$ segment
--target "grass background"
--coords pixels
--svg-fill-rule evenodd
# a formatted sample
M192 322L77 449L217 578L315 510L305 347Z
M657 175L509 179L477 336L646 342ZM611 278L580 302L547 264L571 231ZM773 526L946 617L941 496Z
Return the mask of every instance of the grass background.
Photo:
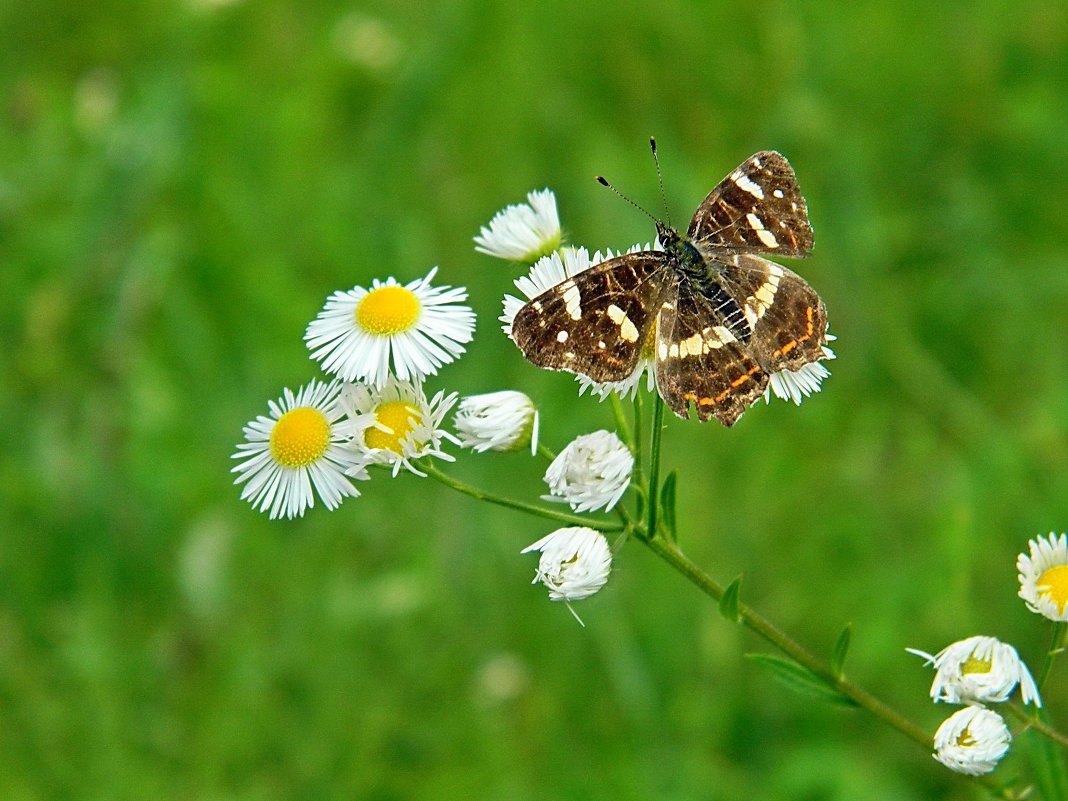
M138 2L5 3L0 10L0 367L0 795L6 799L688 799L909 799L978 797L978 788L864 715L828 708L789 692L743 656L764 647L636 544L623 549L607 589L582 607L585 630L529 583L535 561L517 551L548 531L545 523L477 504L419 479L376 480L333 515L317 508L300 521L272 524L240 502L227 471L242 425L281 392L315 374L300 337L329 292L389 275L408 281L441 264L440 282L468 285L481 326L468 356L429 384L466 393L516 387L538 399L549 446L611 423L609 407L576 396L568 376L535 372L497 331L498 304L515 271L473 252L471 238L496 210L538 186L554 187L571 241L597 249L651 238L649 222L592 182L601 172L649 208L660 208L646 137L657 134L674 219L684 219L714 183L752 151L775 147L790 156L809 202L818 247L798 268L827 300L838 356L823 393L798 409L781 402L752 410L734 430L669 420L664 465L679 468L684 549L723 581L745 573L744 597L810 647L827 653L843 624L855 627L848 673L932 731L949 711L926 702L930 676L906 652L985 632L1013 642L1037 668L1049 631L1016 600L1014 558L1032 535L1068 527L1067 195L1068 13L1061 2L893 3L542 3ZM524 456L461 456L454 472L469 481L534 498L544 466ZM1064 670L1057 670L1045 694L1063 722ZM1028 760L1014 750L998 776L1029 776Z

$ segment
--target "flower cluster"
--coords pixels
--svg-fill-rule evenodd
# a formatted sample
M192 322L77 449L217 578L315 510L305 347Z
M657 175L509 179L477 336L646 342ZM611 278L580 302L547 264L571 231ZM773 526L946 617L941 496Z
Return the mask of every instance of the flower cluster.
M1023 703L1042 707L1039 689L1030 672L1013 647L990 636L974 636L950 645L933 655L916 649L906 650L924 658L937 671L929 693L933 701L967 705L942 723L934 737L935 759L958 772L973 775L989 774L1007 752L1012 738L1002 717L986 707L990 704L1006 702L1018 685ZM1038 537L1028 542L1029 552L1017 555L1019 594L1030 610L1055 622L1068 620L1065 607L1068 602L1068 535L1051 533L1046 537Z
M333 379L328 384L315 379L295 394L286 388L281 399L269 403L269 414L249 423L234 458L243 460L233 470L244 487L241 496L272 518L301 516L314 505L316 493L328 509L335 509L345 497L359 496L352 480L367 480L369 465L390 465L394 476L403 468L422 476L416 461L428 455L451 461L452 457L440 449L444 441L459 442L441 426L444 417L455 404L458 396L441 392L428 399L422 381L463 353L474 332L474 312L464 304L466 289L432 286L436 268L422 278L404 285L391 278L331 295L319 315L308 325L305 339L313 357Z
M269 414L248 423L234 457L242 498L272 518L302 516L318 499L331 510L345 498L360 495L355 483L369 479L374 468L386 468L391 475L442 476L428 460L456 461L446 448L451 444L477 452L539 451L552 459L543 477L550 491L541 498L567 504L578 514L614 510L630 486L635 460L629 446L608 430L578 436L555 457L539 444L539 414L532 400L522 393L508 390L459 398L457 392L426 392L424 381L462 356L473 337L475 317L464 288L435 285L437 268L405 284L392 277L332 293L303 336L311 356L330 379L317 380L268 404ZM475 237L476 251L528 266L527 272L513 282L521 296L505 295L501 323L510 338L515 317L523 305L571 277L627 254L661 249L660 241L636 245L625 251L596 251L565 245L554 194L547 189L528 193L526 202L505 207ZM573 602L594 594L606 583L611 567L611 552L603 535L589 526L570 526L556 530L524 550L542 552L535 580L547 586L551 600ZM579 395L633 397L643 384L648 391L656 391L654 349L657 326L651 326L632 373L619 381L600 383L578 374ZM772 376L765 394L799 401L818 390L828 371L820 363ZM444 428L452 411L454 434ZM568 515L556 512L545 515L568 520Z

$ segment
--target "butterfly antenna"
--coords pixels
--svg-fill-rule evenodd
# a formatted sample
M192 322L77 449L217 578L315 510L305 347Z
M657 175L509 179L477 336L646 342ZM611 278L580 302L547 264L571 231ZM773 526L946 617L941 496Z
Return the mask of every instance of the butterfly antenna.
M658 156L655 138L651 136L649 142L657 173L660 192L664 208L666 221L671 228L671 222L670 213L667 202L662 171Z
M608 188L615 194L623 200L650 218L654 223L658 224L661 222L657 218L633 200L618 190L615 186L610 183L602 176L596 176L596 181L602 185Z

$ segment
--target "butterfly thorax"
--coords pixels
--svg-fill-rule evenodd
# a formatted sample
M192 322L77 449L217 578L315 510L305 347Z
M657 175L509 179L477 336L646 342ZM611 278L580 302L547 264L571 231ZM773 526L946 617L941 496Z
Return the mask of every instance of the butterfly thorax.
M665 252L670 256L674 267L699 287L706 287L716 282L718 273L713 263L706 259L692 242L673 228L658 221L656 225L660 242Z
M685 285L680 291L702 296L707 302L706 306L713 320L728 330L735 339L748 343L752 335L752 325L747 321L741 303L727 291L722 282L721 262L705 256L691 240L666 224L657 222L657 230L660 241L674 269L678 272L680 284Z

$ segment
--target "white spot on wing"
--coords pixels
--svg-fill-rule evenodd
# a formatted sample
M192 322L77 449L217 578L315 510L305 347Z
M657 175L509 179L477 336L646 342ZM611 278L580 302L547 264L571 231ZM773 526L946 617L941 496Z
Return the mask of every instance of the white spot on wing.
M636 327L623 310L615 304L611 304L607 309L607 313L612 322L620 327L620 335L623 340L629 342L634 342L638 340L639 333Z
M560 289L563 290L562 295L565 305L565 309L568 314L573 320L580 320L582 315L581 308L581 293L575 285L573 281L568 280L560 285Z
M736 338L729 329L723 326L715 326L714 331L721 344L728 344L736 341Z
M566 330L561 330L557 335L557 340L559 343L563 343L567 341L569 335Z
M764 193L761 187L744 174L739 171L735 171L731 176L736 186L740 189L750 194L760 200L764 199Z
M765 246L773 249L778 247L778 243L774 234L770 230L760 229L756 231L758 237Z

